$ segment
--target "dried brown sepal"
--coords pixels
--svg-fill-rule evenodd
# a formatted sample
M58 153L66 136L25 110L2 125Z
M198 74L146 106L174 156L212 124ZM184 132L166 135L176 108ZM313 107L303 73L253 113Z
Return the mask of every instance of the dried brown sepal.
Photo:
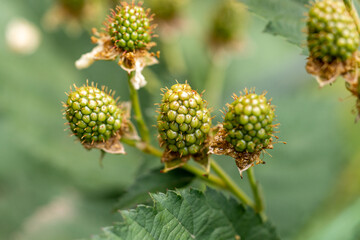
M195 162L196 162L201 165L204 169L205 171L204 176L208 177L210 172L210 162L209 157L210 159L208 152L208 144L206 144L204 148L198 153L192 156Z
M308 73L316 77L316 79L320 87L333 83L337 77L342 76L347 82L352 83L356 82L358 77L357 62L358 57L357 56L358 52L356 51L352 56L352 57L344 61L340 59L336 59L333 61L328 63L321 60L312 56L309 57L306 65L306 69Z
M97 142L89 143L85 142L81 144L87 149L90 150L94 148L102 150L105 152L112 154L126 154L125 150L121 142L120 141L120 136L121 135L117 134L115 135L107 140L108 141L101 142Z
M161 158L161 162L165 165L163 170L161 171L165 173L172 170L182 166L188 162L190 160L191 156L189 155L185 156L181 156L179 152L174 152L166 148Z
M120 56L118 64L125 70L129 72L136 70L136 64L138 60L142 66L147 66L159 63L156 57L159 57L159 52L155 53L151 52L146 51L148 50L138 50L134 52L125 52Z
M353 111L356 115L355 123L356 121L357 123L360 119L360 93L359 84L359 80L353 83L346 83L345 85L348 91L351 92L352 95L356 97L356 99L355 110Z
M273 148L272 144L269 144L265 149L264 147L261 151L257 151L252 153L248 153L247 151L243 152L237 152L234 148L232 144L225 140L227 133L220 123L213 130L218 132L216 134L211 140L208 154L223 155L227 155L235 159L236 164L239 170L241 176L242 178L242 173L248 169L256 164L265 163L260 159L260 155L262 150L269 149Z
M182 155L178 152L174 152L167 148L165 150L161 158L161 162L164 163L164 169L161 171L165 173L174 169L181 167L188 162L191 158L191 156L194 160L194 161L201 165L204 169L205 171L204 176L208 176L210 172L210 164L208 151L209 147L210 137L208 137L204 144L203 148L196 154L192 154L185 156ZM158 138L160 142L160 145L163 145L163 141L160 136Z

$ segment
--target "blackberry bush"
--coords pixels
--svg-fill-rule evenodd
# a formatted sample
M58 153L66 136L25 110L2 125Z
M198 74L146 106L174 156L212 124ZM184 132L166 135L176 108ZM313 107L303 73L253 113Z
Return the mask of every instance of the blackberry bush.
M119 5L114 12L113 10L112 16L109 19L107 25L107 31L111 37L112 41L116 47L122 50L127 51L133 51L139 49L144 49L151 40L152 36L152 27L150 23L152 19L148 16L150 11L145 11L141 6L132 4L123 3L121 7Z
M203 147L209 133L211 125L211 119L209 110L206 107L206 103L196 91L191 89L191 87L187 84L175 84L169 89L167 89L163 97L157 122L158 131L161 144L166 146L166 149L172 152L178 153L182 156L185 156L198 154Z
M84 143L88 143L105 142L117 134L121 127L122 123L122 110L117 106L116 102L112 96L94 86L82 86L69 93L65 111L66 119L68 120L71 131Z
M164 165L163 169L144 173L143 166L147 167L147 162L139 168L135 189L141 181L141 189L147 189L147 180L152 189L157 189L159 184L169 187L168 182L176 182L175 188L189 184L187 178L196 176L220 188L230 191L259 217L265 219L262 197L252 169L248 170L250 186L254 195L253 199L240 189L218 164L210 158L211 154L229 155L234 158L241 173L257 163L262 162L259 157L263 150L272 148L274 110L265 96L247 92L236 98L234 102L228 105L229 109L222 124L212 128L212 119L206 102L199 93L191 88L189 84L177 84L163 90L163 95L159 108L156 124L161 150L152 144L152 138L141 108L138 90L146 84L145 76L140 73L147 66L157 63L158 53L148 52L155 43L151 42L153 36L152 16L133 0L131 3L123 3L114 10L109 18L104 31L93 30L92 42L98 45L90 52L82 55L75 65L80 69L85 68L98 60L118 60L118 64L127 72L131 105L136 127L127 120L131 113L130 108L118 107L113 97L94 87L84 86L70 93L66 108L66 117L73 132L82 142L85 147L93 145L107 152L114 153L113 146L123 143L159 158ZM215 46L212 62L208 70L215 81L210 82L214 90L209 96L216 97L221 91L220 86L223 79L218 67L225 61L224 49L232 52L238 47L246 9L234 0L226 0L213 19L210 40ZM150 1L147 3L158 7L159 12L164 11L161 20L156 22L162 25L169 57L180 63L179 56L170 50L175 42L174 34L182 22L178 14L183 1L170 1L167 7L164 0ZM181 167L166 176L160 176L152 183L151 176L169 171ZM198 166L187 163L191 158L204 167L205 171ZM185 229L189 237L200 237L195 233ZM241 233L236 233L235 238L247 238ZM150 224L153 217L149 215L147 220ZM164 237L169 237L162 232L165 227L160 230ZM139 239L144 237L134 232ZM182 185L178 185L176 181L183 181ZM166 229L174 232L169 225ZM121 146L119 151L124 152ZM143 226L136 224L138 228ZM117 236L109 232L111 236Z

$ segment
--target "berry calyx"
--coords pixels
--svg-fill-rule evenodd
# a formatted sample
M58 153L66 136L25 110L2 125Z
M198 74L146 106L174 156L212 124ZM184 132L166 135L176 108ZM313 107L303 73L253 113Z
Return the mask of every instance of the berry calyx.
M186 84L175 84L169 89L167 89L163 96L157 121L160 143L166 146L167 151L175 153L181 157L199 154L203 148L211 127L211 119L209 110L206 107L206 102L202 99L201 95L194 90L191 89L190 85Z
M118 6L115 11L113 11L111 16L106 24L107 26L107 31L110 36L113 43L116 47L124 51L132 51L146 48L150 42L152 37L152 29L154 28L150 23L152 19L149 15L149 11L144 10L140 5L130 4L123 2L122 6Z
M71 131L78 137L83 144L86 143L92 144L100 142L105 142L118 134L122 124L122 110L117 105L113 97L105 92L104 89L101 90L94 86L90 86L86 85L79 88L75 86L75 91L71 91L68 95L67 101L65 105L66 109L65 110L66 119L68 120Z
M229 109L225 116L223 127L227 133L225 138L227 142L231 143L237 152L246 152L250 153L257 152L267 148L271 143L271 139L273 132L273 124L274 114L273 105L272 107L264 95L258 95L254 93L246 93L245 95L237 97L233 103L229 104Z
M359 45L359 38L354 21L348 12L343 2L336 0L324 0L315 2L309 11L307 22L307 28L308 32L307 41L309 51L311 56L324 62L329 63L337 59L344 61L352 57L353 54L357 49Z

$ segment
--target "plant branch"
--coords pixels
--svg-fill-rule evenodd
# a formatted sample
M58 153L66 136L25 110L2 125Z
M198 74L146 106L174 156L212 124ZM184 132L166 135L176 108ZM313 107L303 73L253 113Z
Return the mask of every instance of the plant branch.
M201 170L191 165L187 164L186 164L181 167L191 173L192 173L200 178L205 181L213 184L221 188L226 189L227 187L227 186L226 182L222 179L218 177L211 174L210 174L207 176L205 176L204 171Z
M140 103L137 90L136 90L130 80L134 77L135 71L132 71L128 76L128 82L130 93L130 97L135 116L135 121L136 119L139 129L140 135L143 141L148 143L150 140L150 136L149 131L146 124L141 111Z
M197 168L188 164L185 164L182 168L189 172L193 173L196 176L209 183L217 186L221 188L227 188L227 186L225 182L220 178L216 176L209 174L209 176L208 177L204 176L204 172ZM157 157L161 157L162 155L162 151L156 148L148 143L134 140L131 139L121 138L121 141L126 144L137 148L143 152Z
M211 167L220 178L226 183L227 187L227 189L231 192L242 202L246 205L248 205L251 207L255 209L255 205L252 200L248 197L246 193L241 190L237 185L220 166L212 158L211 163Z
M344 4L345 5L347 10L353 19L356 26L357 30L360 36L360 21L359 17L352 0L343 0Z
M249 181L253 194L255 201L255 210L262 216L265 221L266 217L264 213L264 200L262 192L258 182L256 180L253 167L251 167L246 171L248 176Z

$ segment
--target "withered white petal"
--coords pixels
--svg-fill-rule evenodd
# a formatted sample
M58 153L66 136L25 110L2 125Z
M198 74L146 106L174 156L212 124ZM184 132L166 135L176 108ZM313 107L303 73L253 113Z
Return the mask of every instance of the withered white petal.
M103 51L104 50L104 46L102 41L98 41L98 46L94 47L92 51L88 53L81 55L80 59L78 59L75 63L76 68L78 69L82 69L87 68L91 65L92 65L96 58L96 55Z

